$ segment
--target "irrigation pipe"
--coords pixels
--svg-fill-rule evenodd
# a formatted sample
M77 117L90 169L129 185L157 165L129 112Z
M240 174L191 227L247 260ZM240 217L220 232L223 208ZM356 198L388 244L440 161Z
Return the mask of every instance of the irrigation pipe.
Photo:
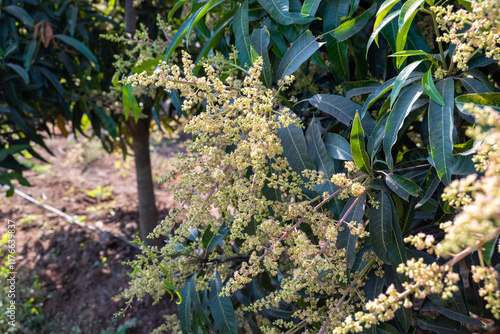
M138 245L123 237L105 230L96 227L90 226L79 221L75 218L53 207L43 203L41 203L32 197L17 189L14 189L14 193L25 199L33 203L42 208L52 212L66 219L70 224L74 224L94 232L108 233L112 236L136 248L141 249ZM9 189L9 186L3 186L4 189Z

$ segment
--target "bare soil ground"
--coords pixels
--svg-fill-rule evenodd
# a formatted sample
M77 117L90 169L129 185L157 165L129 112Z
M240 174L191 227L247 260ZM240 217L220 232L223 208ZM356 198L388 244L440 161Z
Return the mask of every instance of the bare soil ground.
M36 329L21 328L21 332L35 333L114 333L119 325L131 320L136 324L125 333L148 333L162 323L162 315L176 313L176 304L166 299L153 307L151 298L135 303L127 310L125 318L116 318L112 315L125 307L124 300L114 297L126 288L131 268L121 265L123 261L133 259L138 250L107 233L97 233L69 223L63 218L37 206L16 195L8 199L3 192L0 196L0 236L6 232L7 219L16 222L17 267L19 283L29 286L37 280L41 283L38 295L42 296L41 305L43 320ZM33 159L28 160L34 167L24 174L33 187L16 186L19 190L71 216L77 215L88 225L97 227L132 240L138 228L137 199L133 158L128 157L125 161L121 155L105 153L97 140L88 140L80 136L78 141L62 137L55 137L46 142L54 155L43 154L51 163L45 164ZM159 177L167 172L176 152L183 151L184 142L172 142L154 146L152 157L154 176ZM172 194L156 184L157 206L160 212L160 217L164 217L173 204ZM17 296L22 299L30 296Z

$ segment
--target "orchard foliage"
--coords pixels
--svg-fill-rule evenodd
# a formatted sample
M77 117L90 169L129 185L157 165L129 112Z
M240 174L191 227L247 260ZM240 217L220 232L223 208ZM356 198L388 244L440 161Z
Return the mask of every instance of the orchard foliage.
M165 58L153 74L137 74L126 79L134 85L155 85L180 92L185 110L202 103L205 112L193 118L186 128L195 138L188 154L180 155L176 170L164 178L178 180L171 187L179 204L156 229L154 235L168 235L167 245L160 249L143 247L143 254L130 264L135 267L131 288L123 294L133 299L150 292L157 298L174 289L180 296L178 329L184 333L210 332L235 333L242 327L251 332L408 333L420 328L438 333L465 332L467 326L485 326L479 319L499 320L498 263L497 239L500 232L498 146L500 95L488 76L487 66L497 63L500 9L495 1L448 2L444 8L430 0L387 0L381 4L365 1L331 0L300 1L268 0L233 2L215 1L187 3L180 0L169 14L169 18L184 6L190 12L167 46ZM171 63L182 40L202 45L190 54L182 53L182 67ZM171 318L162 329L178 324Z

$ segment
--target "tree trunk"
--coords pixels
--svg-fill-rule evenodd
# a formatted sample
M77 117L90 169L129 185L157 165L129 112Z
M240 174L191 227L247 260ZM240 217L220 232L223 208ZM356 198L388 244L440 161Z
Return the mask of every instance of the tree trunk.
M161 246L164 244L162 239L146 239L147 235L152 232L157 225L158 221L158 213L155 202L149 147L149 136L150 114L148 118L140 118L136 124L134 118L130 116L128 124L131 134L136 170L137 187L138 199L139 203L138 207L139 215L139 226L141 238L146 244Z
M149 128L151 120L151 110L143 110L143 113L148 117L139 119L137 124L132 116L128 120L128 125L131 134L136 170L137 191L138 195L139 227L141 239L148 245L155 245L160 247L164 244L163 239L148 239L146 238L153 230L157 226L158 220L158 212L155 201L149 147ZM133 5L133 0L125 0L125 31L131 34L132 38L135 34L137 15L136 10Z

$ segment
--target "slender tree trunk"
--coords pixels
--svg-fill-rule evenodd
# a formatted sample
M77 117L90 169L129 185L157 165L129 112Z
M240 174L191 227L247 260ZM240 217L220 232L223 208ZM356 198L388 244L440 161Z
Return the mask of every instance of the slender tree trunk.
M155 202L149 147L149 130L151 119L151 110L143 110L143 112L148 118L142 118L136 123L133 117L129 117L128 125L131 135L136 169L137 189L139 205L138 204L139 218L139 226L141 238L147 245L155 245L160 247L164 244L162 239L148 239L146 238L153 230L157 226L158 220L158 211ZM125 0L125 22L126 26L125 31L134 36L135 32L137 17L136 10L133 5L133 0Z

